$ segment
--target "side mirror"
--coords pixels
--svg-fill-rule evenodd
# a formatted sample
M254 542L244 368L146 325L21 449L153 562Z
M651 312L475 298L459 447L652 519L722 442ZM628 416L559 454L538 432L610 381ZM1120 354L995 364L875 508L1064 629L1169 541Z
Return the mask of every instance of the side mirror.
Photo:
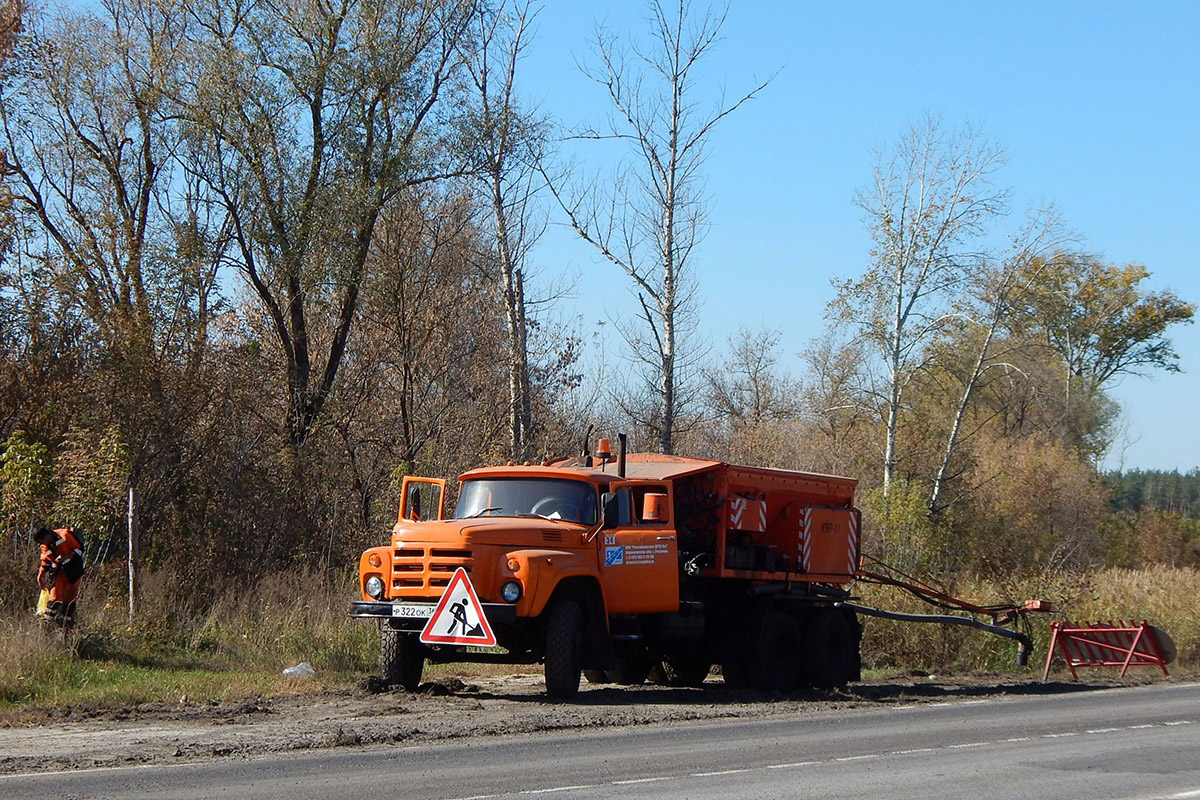
M617 493L604 493L601 497L602 521L602 528L607 529L616 527L619 519L619 499Z
M412 520L419 521L422 519L421 514L421 496L418 484L411 484L409 488L406 506L407 518Z

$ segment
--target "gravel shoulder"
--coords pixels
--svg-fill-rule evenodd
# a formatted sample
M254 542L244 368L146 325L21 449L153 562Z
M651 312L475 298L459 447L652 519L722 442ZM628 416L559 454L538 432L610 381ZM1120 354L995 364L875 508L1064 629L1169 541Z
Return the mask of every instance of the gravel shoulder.
M410 744L471 737L526 734L607 727L654 725L726 718L763 718L838 713L906 704L1017 694L1054 694L1094 690L1169 679L1133 677L1123 681L1100 679L1040 682L989 675L948 678L920 675L901 675L855 684L841 692L803 692L784 697L745 690L727 690L717 676L697 690L654 686L623 687L585 684L576 703L557 703L545 699L541 673L521 672L502 676L443 679L425 684L414 694L400 689L383 691L372 678L346 690L254 698L234 703L156 703L124 708L52 708L27 710L19 719L0 723L0 774L169 763L226 758L248 758L265 753L395 743Z

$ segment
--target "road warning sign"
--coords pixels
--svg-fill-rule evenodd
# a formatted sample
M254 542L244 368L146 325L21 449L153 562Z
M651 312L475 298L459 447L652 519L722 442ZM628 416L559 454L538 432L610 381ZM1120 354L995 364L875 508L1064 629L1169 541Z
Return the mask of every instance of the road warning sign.
M455 572L440 599L431 617L419 636L420 641L426 644L443 644L490 647L496 645L496 638L488 623L479 600L465 570L460 567Z

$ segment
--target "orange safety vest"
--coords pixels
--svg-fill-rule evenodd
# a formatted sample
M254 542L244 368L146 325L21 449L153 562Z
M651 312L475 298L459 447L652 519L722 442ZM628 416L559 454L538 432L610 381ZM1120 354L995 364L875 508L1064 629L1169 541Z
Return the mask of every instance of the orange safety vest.
M60 570L70 583L76 583L82 575L84 560L82 545L69 529L55 529L54 533L59 537L51 546L41 545L41 570L56 568ZM67 565L77 559L76 563ZM69 577L73 574L74 578Z

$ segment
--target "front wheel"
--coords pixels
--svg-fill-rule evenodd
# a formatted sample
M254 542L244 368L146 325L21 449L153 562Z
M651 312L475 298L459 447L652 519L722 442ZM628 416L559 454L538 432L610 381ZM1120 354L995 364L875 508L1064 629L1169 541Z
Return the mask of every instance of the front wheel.
M570 599L559 600L550 610L546 627L544 657L544 672L547 695L553 698L568 700L576 697L580 685L582 662L583 613L579 603Z
M415 691L420 684L425 661L425 653L424 648L415 635L402 633L384 628L380 632L380 667L383 679L389 685L398 685L409 691Z

